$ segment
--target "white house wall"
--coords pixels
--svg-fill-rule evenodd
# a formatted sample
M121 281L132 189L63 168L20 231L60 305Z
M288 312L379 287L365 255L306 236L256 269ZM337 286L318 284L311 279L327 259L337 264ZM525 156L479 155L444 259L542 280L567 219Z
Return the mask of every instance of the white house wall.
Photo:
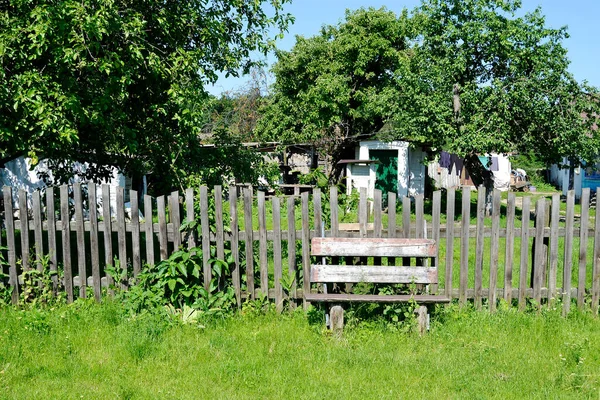
M398 153L398 188L397 193L399 197L403 196L421 194L424 192L425 176L424 154L421 149L411 149L408 142L399 141L387 142L383 142L374 140L360 142L358 147L355 150L355 158L358 160L370 160L370 150L396 150ZM353 188L358 189L362 187L367 188L367 195L373 198L376 178L377 164L360 165L356 164L348 164L346 171L347 173L347 188L349 194Z

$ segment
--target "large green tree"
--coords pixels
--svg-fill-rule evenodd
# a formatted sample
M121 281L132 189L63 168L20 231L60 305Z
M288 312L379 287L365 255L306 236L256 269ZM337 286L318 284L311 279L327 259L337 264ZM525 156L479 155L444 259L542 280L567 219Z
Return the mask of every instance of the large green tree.
M288 0L156 1L90 0L8 0L0 3L0 152L0 160L8 160L20 155L50 159L53 172L60 178L69 177L71 161L85 161L93 163L88 170L88 179L100 178L107 173L106 165L114 165L133 175L148 171L172 180L171 174L186 174L199 163L195 158L200 130L206 121L206 85L215 82L219 73L234 75L249 71L256 63L251 56L257 52L265 53L274 47L272 36L284 31L292 18L281 9Z
M401 112L396 115L394 137L414 137L439 149L445 149L465 157L476 181L489 187L490 177L477 158L477 154L492 152L518 152L531 154L547 162L557 162L564 156L572 156L584 160L594 160L600 147L600 138L592 127L595 119L586 117L593 115L598 108L597 89L578 83L568 70L569 60L563 42L568 36L566 28L552 29L547 26L541 8L525 14L520 10L521 2L517 0L424 0L421 6L411 13L410 24L413 56L408 59L410 73L398 78L402 81Z
M265 139L281 141L285 143L309 143L315 145L322 155L329 156L334 163L361 138L381 129L397 109L398 86L397 71L406 57L407 43L403 21L387 10L362 9L354 12L346 12L346 21L336 26L324 26L320 34L310 38L297 37L297 42L291 51L281 51L277 53L278 60L273 68L275 79L271 95L256 129L258 135Z

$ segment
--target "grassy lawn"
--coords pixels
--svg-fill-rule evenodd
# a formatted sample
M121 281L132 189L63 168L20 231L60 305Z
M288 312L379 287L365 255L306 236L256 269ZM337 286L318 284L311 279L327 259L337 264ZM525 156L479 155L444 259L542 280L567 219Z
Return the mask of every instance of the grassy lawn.
M196 399L266 399L462 398L597 398L600 394L600 320L579 313L562 319L557 312L549 311L539 315L505 310L494 314L464 310L439 311L433 318L431 332L424 337L388 328L377 322L350 327L340 340L324 332L320 323L310 324L306 314L281 315L248 312L217 322L207 322L204 327L165 323L164 317L151 316L126 318L117 304L109 302L102 305L79 303L49 311L0 310L0 398L23 399L107 399Z

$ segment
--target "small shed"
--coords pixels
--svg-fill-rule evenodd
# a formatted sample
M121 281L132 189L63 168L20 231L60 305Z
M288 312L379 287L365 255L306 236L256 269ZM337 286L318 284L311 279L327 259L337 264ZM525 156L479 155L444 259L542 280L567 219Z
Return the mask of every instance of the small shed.
M355 158L350 160L343 160L339 162L346 165L347 191L349 195L353 189L367 188L367 195L372 198L376 189L382 190L385 199L388 192L394 192L401 196L413 195L425 193L425 152L419 147L412 147L409 142L402 141L384 142L377 140L360 141L355 150Z

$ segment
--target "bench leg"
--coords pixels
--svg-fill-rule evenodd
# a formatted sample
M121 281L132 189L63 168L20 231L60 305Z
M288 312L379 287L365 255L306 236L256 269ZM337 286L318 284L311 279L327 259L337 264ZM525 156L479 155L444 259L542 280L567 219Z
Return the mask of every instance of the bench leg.
M344 321L344 310L340 305L336 305L330 308L330 326L333 333L337 335L341 335L343 331Z
M427 307L423 305L419 305L415 311L415 314L417 314L417 318L418 328L419 334L422 335L426 333L429 328L429 319Z

